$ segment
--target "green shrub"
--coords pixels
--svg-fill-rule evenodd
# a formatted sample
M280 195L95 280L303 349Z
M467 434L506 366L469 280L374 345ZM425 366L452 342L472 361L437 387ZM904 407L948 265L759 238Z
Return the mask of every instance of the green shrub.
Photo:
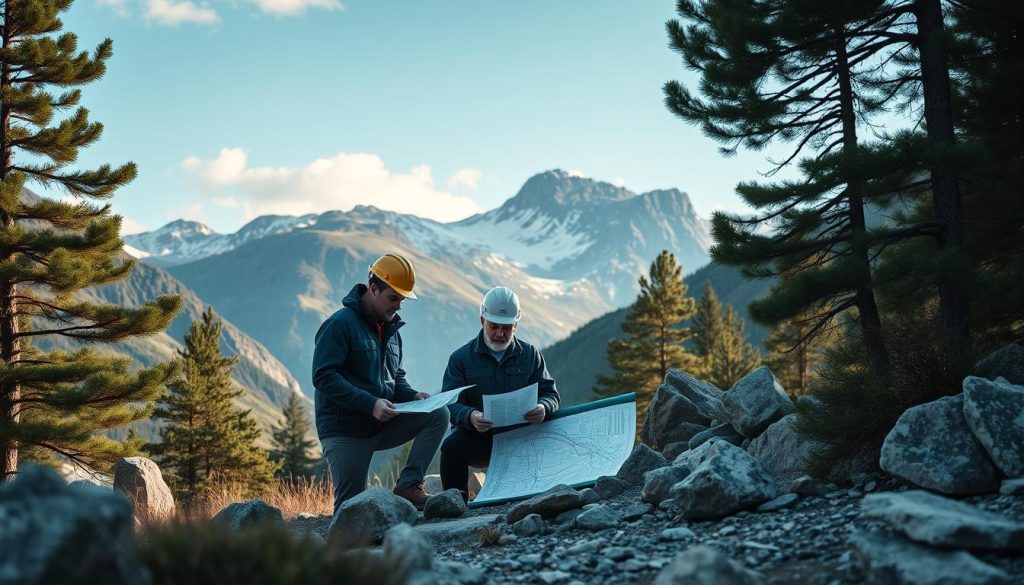
M888 378L880 378L872 369L862 343L852 328L831 348L826 350L824 363L810 389L813 400L798 404L797 432L822 444L810 463L810 472L816 477L834 481L850 479L850 471L868 462L877 467L882 443L902 413L910 407L961 392L962 380L968 373L966 364L973 364L972 356L949 358L941 345L942 336L933 318L917 315L914 319L899 317L886 322L885 337L890 356L890 372Z
M347 549L337 546L326 546L310 537L295 537L282 528L254 528L235 534L218 525L207 522L179 523L152 529L141 535L139 545L141 561L151 570L154 585L279 585L290 584L313 585L395 585L405 582L406 576L384 561L380 556L365 549Z

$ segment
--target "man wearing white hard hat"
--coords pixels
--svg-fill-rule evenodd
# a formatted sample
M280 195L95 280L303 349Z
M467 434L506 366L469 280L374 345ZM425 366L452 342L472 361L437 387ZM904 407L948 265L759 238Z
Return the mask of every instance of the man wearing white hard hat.
M518 338L515 333L521 314L519 298L511 289L497 285L485 294L480 306L481 329L477 336L451 354L443 380L442 390L474 385L461 393L458 401L448 406L453 429L441 446L441 478L444 489L458 488L466 498L468 491L468 466L485 467L490 459L492 444L491 422L483 417L482 396L506 393L534 383L538 384L538 404L524 415L523 423L539 423L559 408L559 395L554 381L548 372L544 358L538 348Z

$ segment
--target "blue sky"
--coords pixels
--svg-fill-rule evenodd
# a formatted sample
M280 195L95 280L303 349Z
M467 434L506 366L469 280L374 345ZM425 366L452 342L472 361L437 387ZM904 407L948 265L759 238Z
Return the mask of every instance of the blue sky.
M533 174L558 167L641 191L674 187L687 191L704 217L716 209L742 210L733 185L769 168L763 152L721 158L714 143L664 109L661 86L669 79L695 80L668 46L663 23L674 16L674 0L521 2L313 0L79 0L64 18L65 29L77 33L81 48L91 48L108 35L115 42L106 77L83 88L83 103L106 128L101 142L82 151L82 167L133 160L139 165L140 178L114 195L114 209L126 218L126 233L151 230L179 217L203 221L219 232L232 232L254 217L268 213L302 214L367 204L448 221L501 205Z

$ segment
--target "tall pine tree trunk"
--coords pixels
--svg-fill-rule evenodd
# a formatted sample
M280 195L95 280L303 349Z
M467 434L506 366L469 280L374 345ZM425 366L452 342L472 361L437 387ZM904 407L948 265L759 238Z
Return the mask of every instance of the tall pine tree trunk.
M3 283L0 287L0 358L6 364L12 364L18 359L20 351L19 339L17 338L18 324L15 299L16 289L13 284ZM16 383L5 383L0 386L0 425L14 429L19 420L20 385ZM13 437L5 433L0 438L0 480L11 479L18 468L18 443ZM4 217L5 222L14 223L9 217Z
M956 144L952 111L949 72L943 38L945 33L940 0L917 0L913 6L917 24L925 118L929 142L941 154L930 167L933 205L935 217L940 226L938 241L939 253L949 260L960 258L964 250L964 221L962 211L958 172L954 162L944 157ZM970 342L967 286L964 279L948 267L942 267L938 284L940 315L945 335L945 342L949 357L960 358L967 356Z
M20 344L17 336L18 330L16 287L12 282L2 282L0 286L0 359L7 365L13 364L18 358L20 353ZM19 417L20 384L8 382L0 385L0 427L16 428ZM4 99L0 105L0 181L6 180L12 163L12 151L9 144L11 115L10 107ZM10 479L17 470L18 462L18 444L14 437L5 433L0 436L0 480ZM8 49L10 44L11 2L4 2L4 22L2 43L3 49ZM8 62L4 61L0 73L0 87L6 89L10 87L11 73ZM5 209L0 214L0 221L8 231L14 227L14 219ZM4 257L2 261L8 261L11 257Z
M840 111L843 136L843 174L846 179L846 189L849 208L848 217L851 233L851 253L862 274L861 284L855 289L854 303L858 310L858 320L868 355L874 370L880 377L888 376L889 358L884 342L879 312L873 290L870 283L871 267L866 232L863 196L863 181L853 173L858 147L851 77L847 55L845 32L840 24L836 29L836 65L839 84Z

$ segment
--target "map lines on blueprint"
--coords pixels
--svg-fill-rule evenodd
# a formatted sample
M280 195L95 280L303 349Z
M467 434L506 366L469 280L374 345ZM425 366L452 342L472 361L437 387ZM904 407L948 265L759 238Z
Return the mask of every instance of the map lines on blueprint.
M634 401L601 407L495 435L490 463L485 483L475 502L500 501L539 493L559 484L575 485L592 481L603 475L614 475L632 451L636 429L636 407Z

